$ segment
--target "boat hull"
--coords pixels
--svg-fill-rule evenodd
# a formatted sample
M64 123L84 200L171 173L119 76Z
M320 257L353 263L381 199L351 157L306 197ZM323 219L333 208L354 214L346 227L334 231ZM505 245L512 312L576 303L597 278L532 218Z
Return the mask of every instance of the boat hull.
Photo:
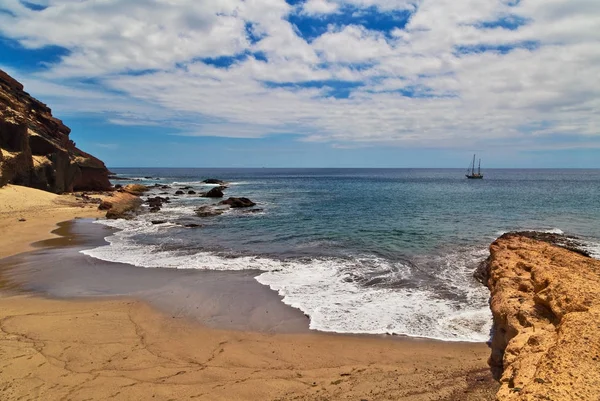
M469 179L483 179L483 175L467 175L465 176Z

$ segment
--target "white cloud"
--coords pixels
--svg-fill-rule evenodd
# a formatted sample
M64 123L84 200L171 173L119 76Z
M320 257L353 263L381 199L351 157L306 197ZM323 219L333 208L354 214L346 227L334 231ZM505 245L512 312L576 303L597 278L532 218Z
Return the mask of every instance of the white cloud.
M31 48L57 44L70 50L70 54L44 72L33 75L15 72L29 90L64 113L104 113L113 123L128 125L164 125L170 133L254 138L275 133L297 133L307 140L329 142L340 148L375 143L408 146L463 147L486 143L547 148L552 145L539 139L560 135L562 146L593 145L600 135L600 11L595 0L527 0L511 6L508 1L396 0L309 0L303 4L299 15L334 15L344 4L364 9L370 6L382 13L392 10L415 10L406 26L386 33L338 21L313 40L306 40L286 18L297 10L282 0L181 0L176 3L166 0L91 2L47 0L48 8L40 12L29 10L16 0L7 0L3 6L14 14L0 13L0 32ZM499 26L485 29L480 24L515 15L527 23L513 31ZM237 55L237 60L224 69L203 63L202 59ZM480 49L500 45L505 51L458 52L459 47ZM101 84L81 84L78 78L93 78ZM527 42L530 48L508 48ZM313 83L319 81L328 83L321 87Z
M325 0L307 0L302 6L302 13L309 15L323 15L335 13L339 8L338 4Z
M391 55L393 50L382 33L368 30L360 26L350 25L338 30L330 30L314 40L312 44L314 49L322 53L322 58L326 61L330 62L353 63L358 63L378 60Z

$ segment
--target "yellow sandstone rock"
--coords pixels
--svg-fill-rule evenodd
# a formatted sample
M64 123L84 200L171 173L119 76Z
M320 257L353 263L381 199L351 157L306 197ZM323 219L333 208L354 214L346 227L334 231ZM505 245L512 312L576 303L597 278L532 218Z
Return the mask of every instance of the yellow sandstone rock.
M516 234L506 234L494 242L490 248L487 284L491 291L491 307L494 319L492 354L489 361L490 365L500 379L501 387L497 395L497 400L600 400L600 261L548 243Z

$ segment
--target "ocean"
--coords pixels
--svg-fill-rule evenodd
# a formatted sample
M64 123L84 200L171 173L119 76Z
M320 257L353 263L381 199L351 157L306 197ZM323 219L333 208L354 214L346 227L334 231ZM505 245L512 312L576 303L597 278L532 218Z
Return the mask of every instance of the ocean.
M113 172L126 180L112 181L119 184L168 185L169 189L153 188L146 196L169 196L171 201L155 213L143 212L132 220L102 220L97 222L120 230L106 237L108 244L81 252L104 261L128 263L139 267L218 270L256 270L256 281L281 294L283 302L309 315L311 330L343 333L394 334L450 341L488 341L491 325L488 290L473 278L473 271L489 254L488 245L503 232L522 230L549 231L578 237L595 257L600 257L600 170L550 170L486 169L484 180L467 180L463 169L218 169L112 168ZM233 209L219 216L201 218L195 215L195 209L219 201L192 194L174 196L175 191L187 186L197 193L215 187L201 182L208 177L229 182L224 196L247 197L257 203L252 213L242 209ZM185 224L201 224L196 228L186 228Z

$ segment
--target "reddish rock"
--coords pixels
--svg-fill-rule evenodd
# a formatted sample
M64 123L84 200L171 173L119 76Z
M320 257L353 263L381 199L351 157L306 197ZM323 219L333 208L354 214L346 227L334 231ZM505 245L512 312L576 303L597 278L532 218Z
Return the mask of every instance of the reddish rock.
M108 172L103 162L77 148L74 142L69 138L70 130L61 120L52 116L51 109L22 90L24 86L0 69L0 155L0 186L9 183L28 186L57 193L82 190L111 190Z

